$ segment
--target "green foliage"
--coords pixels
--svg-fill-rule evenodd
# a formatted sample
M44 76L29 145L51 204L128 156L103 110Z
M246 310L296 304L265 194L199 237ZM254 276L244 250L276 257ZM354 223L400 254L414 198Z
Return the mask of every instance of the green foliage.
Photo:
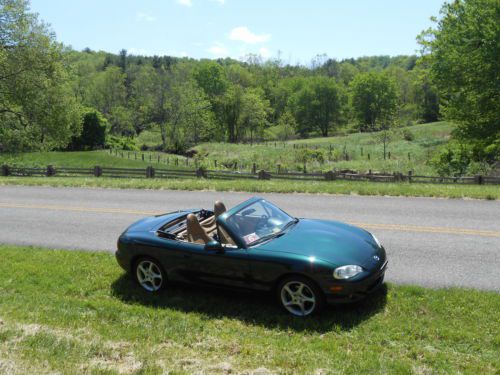
M408 128L404 128L402 131L402 133L403 139L410 142L414 140L415 138L415 137L412 131Z
M432 81L436 84L441 95L442 111L446 118L456 121L459 125L455 134L457 139L472 146L472 158L477 161L493 162L500 159L498 143L500 136L500 21L500 2L496 0L457 0L450 3L445 3L441 10L441 18L436 20L436 28L427 30L421 34L419 38L423 48L425 64L429 66Z
M79 132L80 121L79 106L72 94L62 49L46 25L38 20L37 15L29 11L28 2L23 0L0 0L0 151L21 151L27 149L49 149L66 146L73 135Z
M135 138L128 137L124 137L118 136L110 135L106 137L106 148L121 150L134 151L138 151L139 149L134 139Z
M82 131L79 136L73 137L68 149L73 151L94 150L103 148L106 144L107 122L105 118L97 110L89 109L83 113L83 122Z
M357 75L353 80L350 85L352 93L352 109L361 131L373 131L387 128L392 124L397 107L398 98L394 81L386 75L379 73L371 72Z
M342 116L346 99L342 89L333 79L325 77L313 77L297 92L290 98L289 105L294 113L298 127L298 132L303 135L313 130L318 130L322 136L328 136L330 130L343 122Z
M455 142L451 142L446 149L445 149L431 161L439 175L444 176L450 176L457 177L467 175L483 174L488 172L489 168L488 164L484 162L479 162L475 161L475 156L476 154L473 145L466 145Z

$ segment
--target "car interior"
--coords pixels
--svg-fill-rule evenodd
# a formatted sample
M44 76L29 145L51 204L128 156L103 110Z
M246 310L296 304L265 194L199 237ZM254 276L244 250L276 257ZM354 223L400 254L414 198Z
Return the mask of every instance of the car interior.
M202 210L188 214L168 223L157 232L159 236L180 241L195 243L204 245L213 240L219 241L222 244L235 246L234 242L224 229L218 226L216 221L218 217L226 211L224 203L216 200L213 211L206 210Z

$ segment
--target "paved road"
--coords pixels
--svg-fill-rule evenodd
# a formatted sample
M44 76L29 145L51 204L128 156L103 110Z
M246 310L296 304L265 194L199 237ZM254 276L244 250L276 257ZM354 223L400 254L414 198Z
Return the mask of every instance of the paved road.
M386 247L390 263L386 279L398 283L409 283L435 287L442 286L461 286L500 291L500 201L456 200L417 198L344 196L293 194L261 194L294 216L342 220L361 226L374 233ZM216 199L221 199L229 207L249 197L249 193L128 190L6 186L0 186L0 243L34 245L61 248L114 251L117 237L130 223L146 215L183 208L198 207L210 207Z

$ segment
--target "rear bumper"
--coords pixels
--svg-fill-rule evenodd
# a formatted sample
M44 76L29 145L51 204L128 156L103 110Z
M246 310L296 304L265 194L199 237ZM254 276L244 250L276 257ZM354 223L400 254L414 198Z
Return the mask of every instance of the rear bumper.
M326 300L328 304L349 303L359 301L378 289L383 283L388 262L386 261L378 271L365 278L362 280L355 282L348 282L340 284L333 284L330 286L342 286L342 290L338 292L334 293L329 290L324 290Z

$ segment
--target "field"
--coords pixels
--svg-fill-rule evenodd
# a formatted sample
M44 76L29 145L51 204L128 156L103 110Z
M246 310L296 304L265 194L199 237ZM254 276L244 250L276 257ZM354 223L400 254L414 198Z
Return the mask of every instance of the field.
M283 170L303 170L303 161L301 157L301 148L308 148L314 151L318 150L322 155L324 162L313 159L307 161L307 171L324 171L332 169L351 169L364 172L370 169L374 171L392 172L396 171L405 172L412 170L416 174L436 175L436 173L428 162L438 150L448 143L453 125L447 122L438 122L407 127L404 131L409 132L414 136L412 141L405 140L401 132L395 136L388 146L387 151L391 153L391 158L384 160L383 155L383 148L377 133L358 133L345 136L299 140L252 145L245 144L209 143L200 144L194 148L203 158L208 167L214 168L216 159L218 167L236 165L250 171L253 163L260 169L276 171L279 163ZM158 145L159 135L153 132L143 132L136 141L140 145L145 144L151 146ZM345 160L345 153L350 160Z
M171 286L159 296L150 296L141 291L117 265L112 255L105 253L48 250L0 245L0 373L132 373L153 374L167 372L179 374L190 373L245 373L249 374L292 373L344 373L496 373L500 365L498 354L499 344L500 297L497 293L458 289L431 290L418 287L387 285L369 299L357 305L329 308L318 318L302 320L286 315L274 304L272 297L181 286Z

